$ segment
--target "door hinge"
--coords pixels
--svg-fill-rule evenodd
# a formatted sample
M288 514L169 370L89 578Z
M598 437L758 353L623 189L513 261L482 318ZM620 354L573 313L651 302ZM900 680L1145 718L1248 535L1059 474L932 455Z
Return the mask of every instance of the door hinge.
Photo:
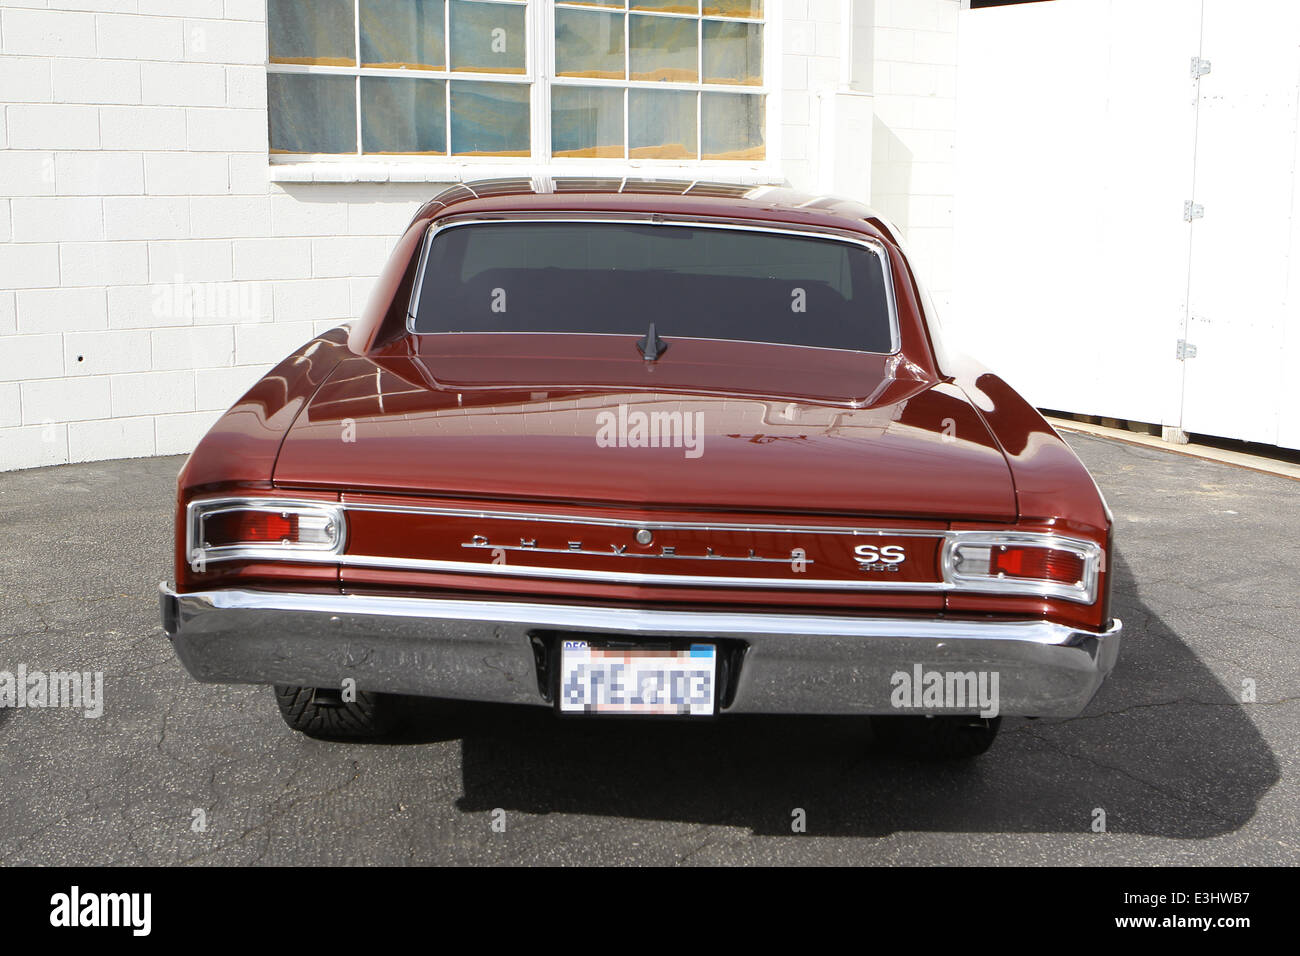
M1197 56L1191 58L1190 64L1190 75L1192 79L1197 79L1211 72L1211 61Z
M1196 345L1188 343L1185 339L1177 339L1176 358L1180 361L1184 361L1196 357L1197 353Z
M1191 200L1185 200L1183 210L1183 218L1185 222L1190 222L1196 219L1204 217L1204 206Z

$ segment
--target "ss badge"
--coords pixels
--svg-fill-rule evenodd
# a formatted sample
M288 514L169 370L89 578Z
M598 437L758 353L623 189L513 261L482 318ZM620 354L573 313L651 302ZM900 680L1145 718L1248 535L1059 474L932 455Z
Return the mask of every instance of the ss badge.
M892 545L880 546L872 544L862 544L854 548L855 559L861 571L868 572L897 572L901 563L905 561L905 548L900 545Z

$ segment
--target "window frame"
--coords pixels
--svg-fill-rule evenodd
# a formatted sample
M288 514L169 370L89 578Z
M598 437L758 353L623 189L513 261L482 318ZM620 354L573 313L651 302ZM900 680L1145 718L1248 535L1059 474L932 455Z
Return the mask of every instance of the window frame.
M891 262L883 242L869 236L852 236L804 225L793 227L752 222L712 221L687 217L637 214L597 216L557 213L519 218L481 218L473 216L456 217L430 223L422 239L414 281L407 303L404 327L408 336L459 335L570 335L575 333L553 332L432 332L416 330L415 325L430 250L438 234L448 229L478 225L553 223L582 223L606 225L671 225L749 232L758 232L836 242L863 247L876 256L881 269L890 334L890 351L881 353L862 349L846 349L767 342L756 340L712 339L690 336L673 336L679 339L773 345L781 347L892 357L902 354L901 328ZM621 333L581 333L588 335L615 336Z
M499 74L451 70L407 70L360 66L360 0L352 0L355 65L343 66L271 62L269 15L266 20L266 73L362 77L371 76L445 82L448 153L401 155L363 152L361 83L354 83L356 152L349 153L273 153L268 140L268 162L274 182L277 167L313 167L315 181L388 178L356 176L357 168L426 171L425 181L468 179L495 167L518 167L521 175L532 169L537 175L574 176L588 171L605 177L676 169L709 170L715 178L740 178L750 181L780 181L781 81L783 0L764 0L762 18L717 17L703 14L703 0L697 0L695 14L634 10L628 0L620 8L559 2L565 9L622 14L624 21L624 57L630 65L630 15L695 19L697 79L694 83L557 76L555 70L555 29L557 0L459 0L468 3L504 3L525 7L525 73ZM726 93L762 96L764 159L629 158L627 91L634 89L696 92L696 155L703 155L702 93ZM452 153L450 95L452 82L514 83L529 87L529 156L459 156ZM552 155L551 86L623 89L624 157L556 157ZM702 30L706 20L760 25L762 29L760 85L704 83ZM444 35L450 48L450 0L444 0Z

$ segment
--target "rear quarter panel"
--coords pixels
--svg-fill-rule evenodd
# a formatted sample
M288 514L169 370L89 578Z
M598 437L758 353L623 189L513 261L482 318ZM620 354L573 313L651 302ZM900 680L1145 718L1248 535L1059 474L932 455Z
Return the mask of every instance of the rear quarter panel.
M1062 623L1092 628L1104 627L1110 618L1112 515L1096 483L1075 453L1034 407L1002 379L974 361L964 357L951 360L956 384L963 389L1001 446L1012 472L1018 509L1018 528L1028 531L1046 531L1094 541L1104 549L1096 604L1089 606L1054 600L1037 601L1036 611L1043 616ZM994 599L949 595L950 610L1024 611L1027 599Z
M263 376L216 422L193 451L178 475L175 538L174 577L179 590L188 590L196 581L186 555L186 508L190 500L202 495L266 494L272 488L276 458L285 435L310 398L348 352L346 329L339 328L312 339ZM278 578L294 576L317 581L325 571L328 578L337 581L337 570L305 566L297 576L288 566L277 565L272 569ZM222 575L215 569L201 577L202 587L231 586L231 573ZM257 576L257 567L247 566L237 572L245 577Z

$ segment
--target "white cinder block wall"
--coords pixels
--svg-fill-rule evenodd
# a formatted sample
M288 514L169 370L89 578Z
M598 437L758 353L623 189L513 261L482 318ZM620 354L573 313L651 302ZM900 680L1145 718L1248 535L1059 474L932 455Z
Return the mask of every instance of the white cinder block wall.
M291 182L286 177L320 178L320 170L269 173L267 158L265 0L0 0L0 470L78 461L188 452L216 417L271 365L312 335L358 314L395 238L419 203L442 188L438 182ZM958 0L768 0L772 23L766 55L776 108L768 179L822 189L818 152L835 146L815 118L819 94L850 88L871 94L875 113L871 136L870 201L901 226L937 299L946 300L950 274L953 110ZM442 173L415 175L408 169L393 177L438 180ZM873 68L848 70L850 55ZM478 167L477 175L503 175L502 169ZM860 38L850 51L845 32Z
M958 23L962 0L783 0L781 170L794 186L816 190L832 188L818 172L819 153L833 148L832 138L846 130L819 130L815 115L818 94L846 90L869 94L873 113L870 155L855 160L870 167L870 195L859 195L901 228L922 277L941 311L949 303L952 286L952 250Z
M939 310L944 311L951 298L952 275L958 24L959 0L875 0L873 76L872 205L900 228L920 274Z

